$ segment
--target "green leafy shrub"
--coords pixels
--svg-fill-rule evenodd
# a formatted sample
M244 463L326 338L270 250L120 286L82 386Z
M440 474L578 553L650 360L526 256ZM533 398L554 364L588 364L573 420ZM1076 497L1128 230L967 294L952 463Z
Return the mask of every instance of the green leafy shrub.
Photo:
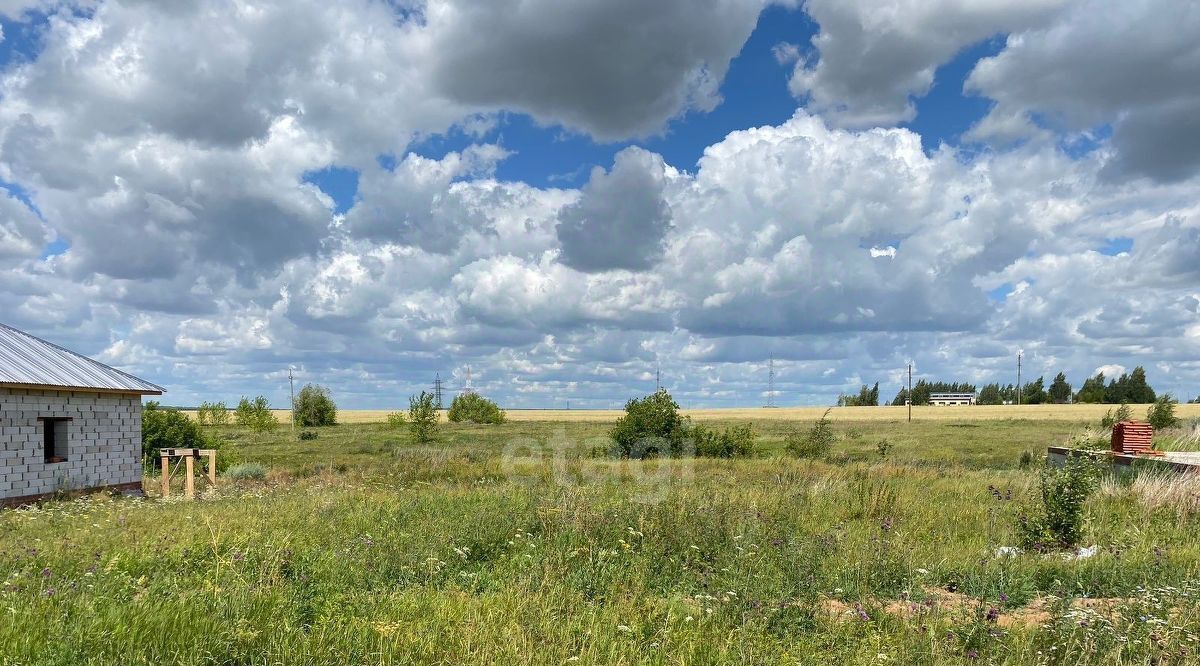
M197 410L197 420L200 426L222 426L229 424L229 411L227 405L223 402L219 402L211 403L206 401L201 403Z
M506 414L495 402L472 391L467 391L455 397L452 402L447 414L448 420L452 422L465 422L483 424L500 424L506 420Z
M299 433L298 439L304 441L310 440L314 440L318 438L318 434L316 431L304 430Z
M1170 394L1163 394L1157 398L1153 405L1148 409L1147 416L1147 421L1154 429L1158 430L1175 427L1180 424L1180 420L1175 414L1175 406L1176 402Z
M1021 453L1019 460L1019 467L1022 469L1026 469L1032 465L1034 456L1032 452L1026 450Z
M748 424L737 425L720 431L695 423L691 428L688 435L694 446L694 452L696 456L722 458L745 457L753 454L755 437L752 426Z
M296 423L302 427L336 426L337 418L337 408L327 387L307 383L296 396L294 406Z
M803 433L792 431L785 437L785 447L788 452L797 457L812 458L821 458L829 455L836 438L829 415L832 409L827 409L822 416L812 426L807 432Z
M216 442L207 437L198 422L191 420L180 410L161 407L156 401L148 401L142 409L142 443L143 455L149 465L155 463L162 448L194 448L205 449L218 448Z
M437 425L440 415L434 405L434 395L423 390L419 395L410 397L410 407L408 417L409 428L414 440L419 443L425 443L433 441L436 435Z
M1122 400L1115 413L1110 408L1101 421L1101 427L1105 429L1110 429L1117 423L1132 420L1132 409L1127 401Z
M252 462L247 462L232 466L225 471L225 477L235 481L246 480L261 480L265 479L267 471L266 467L260 463Z
M407 422L406 415L402 412L392 412L387 415L386 419L387 425L391 428L400 428L405 426Z
M887 458L887 457L895 446L886 438L879 441L876 445L877 452L880 458Z
M235 421L238 426L249 429L255 432L272 432L278 428L279 424L278 419L271 410L269 402L265 397L260 395L252 401L243 396L240 401L235 413Z
M1099 464L1089 455L1069 455L1065 463L1060 467L1047 464L1039 472L1040 503L1028 512L1018 517L1018 533L1024 548L1040 551L1056 548L1073 548L1080 542L1085 524L1085 503L1098 485L1100 470Z
M666 389L660 389L655 393L640 399L630 399L626 404L624 414L609 432L614 444L614 453L621 457L638 459L663 455L677 455L682 449L684 440L688 433L688 422L679 413L679 407Z

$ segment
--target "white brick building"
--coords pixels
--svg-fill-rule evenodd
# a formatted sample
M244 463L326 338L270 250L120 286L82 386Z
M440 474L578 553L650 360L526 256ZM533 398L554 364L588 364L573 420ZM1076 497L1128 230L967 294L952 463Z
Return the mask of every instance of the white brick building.
M141 395L160 395L164 389L0 323L0 505L20 504L63 490L110 488L133 490L141 489Z

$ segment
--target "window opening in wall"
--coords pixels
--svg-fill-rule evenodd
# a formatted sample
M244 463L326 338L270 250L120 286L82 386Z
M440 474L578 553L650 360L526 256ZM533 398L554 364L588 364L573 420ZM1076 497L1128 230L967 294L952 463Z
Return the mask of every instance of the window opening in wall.
M43 433L44 463L67 462L68 448L67 425L71 418L42 417L37 420L42 421Z

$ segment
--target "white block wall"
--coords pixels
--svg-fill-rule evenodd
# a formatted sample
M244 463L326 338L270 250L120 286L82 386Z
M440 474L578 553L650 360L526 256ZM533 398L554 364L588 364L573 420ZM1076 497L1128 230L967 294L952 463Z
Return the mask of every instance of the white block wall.
M141 456L141 396L127 395L0 388L0 499L52 493L62 489L81 489L140 482L142 477ZM38 417L65 417L73 419L67 423L66 462L44 463L44 423ZM58 441L55 447L62 452L64 443Z

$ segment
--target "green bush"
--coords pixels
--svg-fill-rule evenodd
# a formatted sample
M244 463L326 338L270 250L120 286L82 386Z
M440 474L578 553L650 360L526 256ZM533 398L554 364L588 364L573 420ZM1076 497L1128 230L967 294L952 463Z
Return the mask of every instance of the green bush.
M299 433L298 439L304 441L310 440L314 440L318 438L318 434L316 431L304 430Z
M227 405L223 402L219 402L211 403L206 401L201 403L197 410L197 420L200 426L222 426L229 424L229 411Z
M1085 503L1098 485L1100 470L1099 464L1089 455L1070 455L1061 467L1050 465L1043 466L1039 474L1040 503L1030 511L1018 517L1018 532L1023 546L1028 549L1043 551L1054 548L1073 548L1080 542L1085 524Z
M500 424L506 420L506 413L494 402L472 391L468 391L455 397L452 402L447 414L448 420L452 422L466 422L484 424Z
M836 438L829 415L832 409L827 409L821 418L817 420L807 432L803 433L792 431L785 438L785 447L788 452L797 457L812 458L822 458L828 456L831 451Z
M423 390L418 396L411 396L408 420L409 428L414 440L419 443L425 443L433 441L436 435L437 425L440 415L434 406L434 395Z
M405 426L407 422L405 414L401 412L394 412L388 414L386 418L387 425L392 428L400 428Z
M1158 397L1154 403L1149 409L1147 415L1147 420L1154 429L1158 430L1175 427L1180 424L1180 420L1175 414L1175 406L1176 402L1170 394L1165 394Z
M142 413L142 443L143 455L148 464L153 464L159 456L160 450L166 448L196 448L205 449L218 448L215 442L207 437L198 423L190 419L182 412L176 409L161 407L158 402L150 401L145 404Z
M688 433L688 422L679 413L679 407L666 389L659 389L656 393L641 399L631 399L626 403L624 416L620 417L610 433L614 446L615 455L628 458L644 458L662 455L676 455L681 451L684 440Z
M1132 409L1127 401L1122 400L1115 414L1111 408L1106 413L1101 422L1101 427L1105 429L1110 429L1117 423L1128 421L1132 419Z
M252 462L248 462L235 465L227 469L224 476L233 480L261 480L265 478L267 471L266 467L260 463Z
M696 456L722 458L745 457L753 454L755 437L752 426L748 424L737 425L719 432L714 429L708 428L700 424L691 426L688 436L691 440L695 448L694 452Z
M337 408L327 387L307 383L296 396L293 407L295 414L296 423L301 427L315 427L336 425L337 419Z
M236 424L240 427L247 428L255 432L272 432L278 428L280 422L271 410L269 402L265 397L260 395L252 401L243 396L240 401L235 413Z
M886 458L895 446L886 438L877 442L876 447L877 452L881 458Z

